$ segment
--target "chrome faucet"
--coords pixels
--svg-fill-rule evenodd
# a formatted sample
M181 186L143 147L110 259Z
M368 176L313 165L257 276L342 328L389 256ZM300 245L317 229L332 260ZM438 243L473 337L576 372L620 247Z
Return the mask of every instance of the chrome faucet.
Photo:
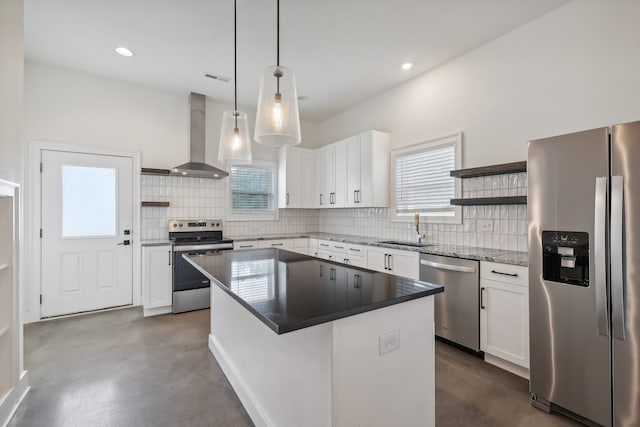
M416 211L414 216L414 220L416 235L416 242L418 243L422 243L422 239L426 236L420 233L419 217L419 213Z

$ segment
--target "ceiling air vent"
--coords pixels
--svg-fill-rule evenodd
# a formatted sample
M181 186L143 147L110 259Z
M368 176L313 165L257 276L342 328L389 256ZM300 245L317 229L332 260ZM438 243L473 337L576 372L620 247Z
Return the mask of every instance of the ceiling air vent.
M211 74L207 73L206 75L205 73L205 77L216 80L226 83L230 82L232 79L229 77L224 76L220 75Z

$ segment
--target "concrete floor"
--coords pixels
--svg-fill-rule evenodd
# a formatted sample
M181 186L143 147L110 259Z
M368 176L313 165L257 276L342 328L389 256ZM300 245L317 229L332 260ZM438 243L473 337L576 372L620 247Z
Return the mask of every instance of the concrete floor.
M207 337L209 329L209 310L144 318L139 307L32 324L25 326L25 366L30 372L31 390L8 426L220 426L252 426L251 421L207 347ZM438 341L436 348L436 423L437 427L456 426L553 426L577 425L562 416L545 414L529 406L527 381L488 365L474 357Z

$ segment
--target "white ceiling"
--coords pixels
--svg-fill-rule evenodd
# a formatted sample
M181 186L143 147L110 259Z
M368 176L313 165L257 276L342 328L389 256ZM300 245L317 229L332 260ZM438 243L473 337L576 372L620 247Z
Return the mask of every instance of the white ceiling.
M291 67L296 73L298 95L310 97L300 105L302 119L321 121L487 42L568 2L563 0L284 0L281 4L281 65ZM233 84L204 78L205 72L233 77L233 0L25 0L25 57L30 60L83 71L116 79L187 92L194 91L231 103L233 99ZM264 67L275 64L275 0L238 0L238 69L239 105L256 105L260 73ZM132 58L121 57L112 52L116 45L126 45L137 54ZM413 69L405 73L400 67L406 60L414 63Z

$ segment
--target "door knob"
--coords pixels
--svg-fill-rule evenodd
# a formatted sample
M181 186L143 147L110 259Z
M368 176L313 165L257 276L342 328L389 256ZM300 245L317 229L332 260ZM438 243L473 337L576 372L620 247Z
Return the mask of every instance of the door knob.
M122 245L126 246L131 244L131 241L129 240L124 240L123 242L116 244L118 245Z

